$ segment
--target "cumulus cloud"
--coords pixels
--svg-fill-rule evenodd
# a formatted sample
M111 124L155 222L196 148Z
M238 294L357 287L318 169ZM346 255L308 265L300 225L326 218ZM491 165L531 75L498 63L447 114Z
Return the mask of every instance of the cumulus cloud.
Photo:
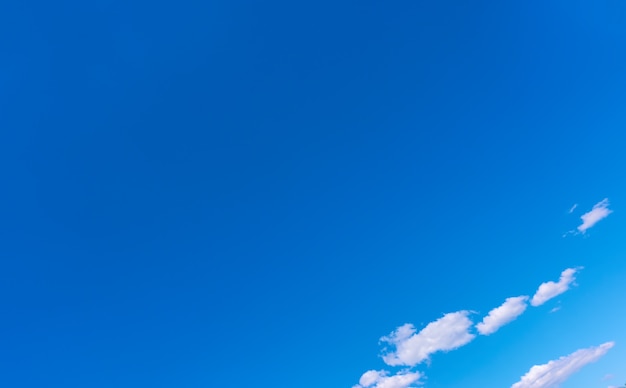
M614 346L614 342L608 342L598 346L585 349L581 349L569 355L550 361L546 364L533 366L521 379L520 381L512 385L511 388L548 388L555 387L567 380L573 374L589 363L595 362L605 354Z
M474 323L468 318L469 311L461 311L445 314L442 318L430 323L418 333L412 324L406 324L399 327L388 336L382 337L381 340L395 347L395 351L383 355L384 362L391 366L405 365L414 366L429 359L430 355L439 351L448 351L456 349L472 341L476 336L468 331Z
M551 299L567 291L575 280L575 273L583 268L568 268L562 272L558 282L549 281L541 284L530 302L532 306L538 307Z
M581 216L582 224L577 227L577 230L581 233L585 233L589 228L593 227L596 223L610 215L613 211L608 208L609 204L608 198L606 198L593 206L592 210L586 213Z
M410 388L414 386L423 375L419 372L402 371L394 375L390 376L388 371L380 370L381 371L371 370L364 373L361 377L358 384L352 387L355 388Z
M487 316L484 317L482 321L476 325L476 328L481 335L489 335L495 333L498 329L514 320L526 310L527 304L528 296L519 296L507 298L502 305L490 311Z

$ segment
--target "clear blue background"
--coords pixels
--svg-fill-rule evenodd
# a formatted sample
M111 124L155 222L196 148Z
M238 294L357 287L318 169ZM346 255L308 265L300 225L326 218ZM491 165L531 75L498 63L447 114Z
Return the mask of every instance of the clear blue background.
M76 1L8 1L0 5L0 386L13 387L350 387L365 370L382 368L377 339L407 321L422 325L448 312L469 308L484 314L507 297L532 293L542 281L556 280L563 268L584 265L577 288L562 297L562 311L548 315L553 304L530 310L516 322L453 353L435 355L428 373L428 387L509 386L533 365L612 339L619 343L587 379L595 383L607 372L626 378L623 296L626 254L624 206L626 195L626 5L625 1L393 2ZM616 212L588 232L588 238L560 236L578 225L580 213L607 196ZM575 202L581 204L573 216L566 213Z

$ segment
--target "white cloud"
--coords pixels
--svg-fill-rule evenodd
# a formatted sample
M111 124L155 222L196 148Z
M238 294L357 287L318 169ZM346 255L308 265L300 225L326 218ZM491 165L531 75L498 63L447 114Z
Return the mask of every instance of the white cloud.
M428 359L431 354L440 351L450 351L467 344L476 337L468 331L474 323L468 317L470 311L461 311L445 314L442 318L430 323L418 333L412 324L406 324L399 327L388 336L380 338L381 340L395 347L395 351L383 355L384 362L391 366L405 365L414 366Z
M504 303L500 306L491 310L476 327L479 333L483 335L489 335L496 332L501 327L514 320L526 310L527 304L528 296L520 296L516 297L511 297L506 299Z
M419 382L417 381L424 376L419 372L413 372L403 371L389 377L389 372L383 370L379 371L371 370L364 373L361 377L358 384L352 387L355 388L410 388L414 386L413 384Z
M551 299L567 291L575 279L575 273L583 267L579 268L569 268L563 271L558 282L549 281L541 284L530 302L532 306L538 307Z
M589 228L593 227L596 223L610 215L613 211L608 208L609 204L608 198L606 198L593 206L592 210L586 213L581 216L582 224L577 227L577 228L580 233L585 233Z
M521 379L520 381L512 385L511 388L552 388L557 386L568 379L572 375L586 365L596 361L609 351L608 350L614 346L614 342L608 342L596 347L592 347L585 349L581 349L567 356L562 357L556 360L549 361L547 364L533 366Z
M574 204L570 209L568 212L570 214L574 212L574 211L578 206L578 204Z

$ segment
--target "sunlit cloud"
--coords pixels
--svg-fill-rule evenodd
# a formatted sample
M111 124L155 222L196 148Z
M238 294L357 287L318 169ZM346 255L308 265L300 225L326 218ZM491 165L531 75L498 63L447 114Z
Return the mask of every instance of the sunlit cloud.
M541 284L530 302L532 306L539 306L551 299L567 291L575 280L575 273L583 267L578 268L569 268L563 271L558 282L549 281Z
M522 376L520 381L512 385L511 388L549 388L557 386L565 381L572 375L588 364L596 361L604 355L614 346L614 342L608 342L598 346L579 350L571 354L549 362L545 364L533 366L524 376Z
M361 377L358 384L353 386L353 388L411 388L424 376L419 372L402 371L394 375L390 376L388 371L382 370L379 371L375 370L371 370L364 373Z
M391 366L414 366L428 360L431 354L441 351L448 351L456 349L472 341L476 335L469 332L474 323L468 317L470 311L461 311L445 314L442 318L430 323L418 333L412 324L406 324L399 327L388 336L382 337L381 340L395 348L396 350L383 355L384 362Z
M597 223L603 219L609 216L613 211L609 209L609 202L608 198L606 198L593 206L592 210L586 213L581 216L582 224L577 227L578 232L583 233L583 234Z
M507 298L502 305L490 311L487 316L484 317L482 321L476 325L476 328L481 335L489 335L495 333L498 329L514 320L526 310L527 304L528 296L519 296Z

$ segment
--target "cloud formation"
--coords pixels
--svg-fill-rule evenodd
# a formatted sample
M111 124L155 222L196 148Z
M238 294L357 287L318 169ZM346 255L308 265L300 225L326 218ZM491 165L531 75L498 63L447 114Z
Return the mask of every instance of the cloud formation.
M527 304L528 296L520 296L516 297L511 297L506 299L504 303L500 306L491 310L476 327L479 333L483 335L489 335L495 333L498 329L514 320L526 310Z
M610 215L613 211L608 208L609 204L608 198L606 198L593 206L592 210L586 213L581 216L582 224L577 227L577 229L579 232L584 234L589 228L593 227L596 223Z
M383 355L384 362L392 367L401 365L414 366L428 360L431 354L441 351L448 351L456 349L472 341L476 336L468 331L474 323L468 318L469 311L461 311L445 314L442 318L430 323L418 333L412 324L406 324L399 327L388 336L382 337L381 340L395 347L395 351Z
M547 388L554 387L568 379L573 374L589 363L595 362L605 354L614 346L614 342L608 342L598 346L585 349L581 349L569 355L550 361L546 364L533 366L521 379L520 381L512 385L511 388Z
M411 388L423 375L419 372L413 372L403 371L389 377L389 372L383 370L379 371L371 370L364 373L361 377L358 384L352 387L355 388Z
M567 291L575 279L575 273L582 268L568 268L562 272L558 282L549 281L541 284L534 295L530 303L535 307L539 306L551 299Z
M472 311L464 310L446 314L440 318L428 324L418 332L413 324L407 323L398 327L388 335L379 339L387 345L383 350L382 358L386 365L408 367L393 375L385 370L369 370L362 375L357 385L351 388L414 388L423 384L420 380L424 378L424 373L412 370L417 365L429 361L432 354L439 352L447 352L461 347L472 341L479 334L486 336L492 334L524 313L528 305L539 306L551 299L567 291L575 281L575 276L583 267L563 269L558 282L550 281L541 284L532 298L525 295L507 298L501 305L491 310L476 326L469 317ZM598 347L581 350L543 365L536 365L515 384L510 388L544 388L553 387L587 364L597 360L614 345L611 341ZM550 311L558 310L558 306Z

